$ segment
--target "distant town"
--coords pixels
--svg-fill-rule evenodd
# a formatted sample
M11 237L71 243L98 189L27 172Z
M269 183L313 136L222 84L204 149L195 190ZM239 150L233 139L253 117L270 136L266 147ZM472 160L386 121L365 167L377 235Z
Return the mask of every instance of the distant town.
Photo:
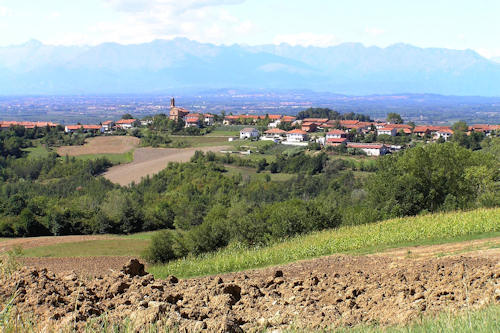
M409 123L404 124L400 116L392 121L371 121L351 119L305 118L299 119L295 116L280 114L250 115L246 114L231 115L193 112L184 108L176 106L175 98L171 98L168 119L180 124L185 128L209 128L217 125L219 128L240 126L239 140L255 140L272 141L279 144L295 146L307 146L315 143L321 147L335 147L340 150L345 149L353 151L361 151L368 156L378 156L403 149L407 145L414 140L427 142L438 141L447 141L455 134L451 126L441 126ZM154 117L148 116L138 119L130 115L118 120L108 120L93 124L74 124L62 125L52 122L8 121L0 121L0 130L7 130L12 127L19 126L28 129L47 127L58 128L66 133L78 133L109 134L119 131L127 131L142 127L147 127L152 124ZM485 136L489 136L500 129L500 125L482 124L474 124L467 127L466 134L479 133ZM235 136L229 140L239 139Z

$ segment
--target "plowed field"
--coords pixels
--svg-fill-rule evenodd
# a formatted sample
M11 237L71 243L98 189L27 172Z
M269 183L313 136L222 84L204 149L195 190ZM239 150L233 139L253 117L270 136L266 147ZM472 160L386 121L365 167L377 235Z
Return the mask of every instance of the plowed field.
M65 146L57 148L57 153L61 156L75 156L97 154L122 154L132 150L138 146L140 142L139 138L127 136L102 136L87 139L85 144L82 146Z

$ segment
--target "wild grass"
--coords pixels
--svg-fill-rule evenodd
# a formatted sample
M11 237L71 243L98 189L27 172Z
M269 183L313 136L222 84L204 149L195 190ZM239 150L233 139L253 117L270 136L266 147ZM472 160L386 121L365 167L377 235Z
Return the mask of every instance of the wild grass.
M171 147L203 147L218 146L229 145L228 138L226 137L218 137L196 136L171 136L172 142L168 145Z
M348 333L357 333L361 332L366 333L376 333L380 332L389 333L417 333L440 332L468 333L479 332L489 333L500 332L500 305L492 305L485 308L477 310L471 310L460 313L445 312L433 317L426 317L416 321L406 326L379 327L375 326L361 326L350 328L342 328L323 332ZM291 330L285 332L303 332L299 330Z
M267 171L265 172L257 173L255 168L246 167L242 167L230 165L225 165L227 172L224 174L230 177L236 175L241 174L243 178L247 177L253 180L258 180L256 179L264 180L268 174L272 181L286 181L291 179L296 176L292 174L281 173L273 174Z
M29 158L43 158L49 156L50 152L52 151L39 143L35 143L37 144L33 147L23 149L23 151L27 152Z
M132 150L130 151L125 153L119 154L87 154L83 155L75 156L76 159L87 160L94 160L98 158L107 158L113 165L124 164L133 162L134 158L134 151Z
M372 224L341 227L337 229L318 232L293 238L267 246L258 248L247 248L243 246L234 245L214 253L210 253L195 257L189 257L164 264L149 267L149 271L157 277L165 277L172 275L184 278L231 272L282 264L339 253L358 253L377 252L388 248L450 242L484 237L485 234L496 235L500 232L500 209L479 209L467 212L440 213L431 215L394 219Z
M139 238L135 239L124 239L97 240L57 244L25 249L23 256L28 257L52 257L56 258L65 257L80 257L103 256L135 256L139 257L143 251L147 248L151 241Z

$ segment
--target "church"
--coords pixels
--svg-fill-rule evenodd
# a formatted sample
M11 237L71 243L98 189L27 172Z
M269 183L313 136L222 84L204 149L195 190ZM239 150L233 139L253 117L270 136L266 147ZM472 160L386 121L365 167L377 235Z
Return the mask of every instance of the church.
M169 117L170 120L178 121L184 119L185 116L189 114L189 111L183 108L176 107L175 104L175 98L171 98L171 103Z

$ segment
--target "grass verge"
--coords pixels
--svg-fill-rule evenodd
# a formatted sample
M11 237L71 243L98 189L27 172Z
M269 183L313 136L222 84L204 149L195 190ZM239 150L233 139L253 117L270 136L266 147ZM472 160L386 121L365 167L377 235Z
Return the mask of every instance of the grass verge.
M373 333L383 332L388 333L416 333L439 332L471 333L474 332L500 332L500 305L492 305L482 309L476 310L466 311L458 314L449 312L445 312L435 317L427 317L409 324L410 325L399 327L390 327L362 326L351 328L345 328L333 330L331 332L341 333L348 332L356 333L360 332ZM290 330L289 332L300 332L298 331Z
M231 272L282 264L339 253L366 253L368 250L374 252L394 247L458 241L479 238L488 233L491 235L500 232L500 209L482 209L466 212L442 213L422 216L394 219L372 224L356 226L348 226L296 237L285 241L264 247L251 249L235 246L226 248L214 253L210 253L195 257L190 257L170 262L164 265L156 265L149 268L149 272L160 278L172 275L184 278Z

